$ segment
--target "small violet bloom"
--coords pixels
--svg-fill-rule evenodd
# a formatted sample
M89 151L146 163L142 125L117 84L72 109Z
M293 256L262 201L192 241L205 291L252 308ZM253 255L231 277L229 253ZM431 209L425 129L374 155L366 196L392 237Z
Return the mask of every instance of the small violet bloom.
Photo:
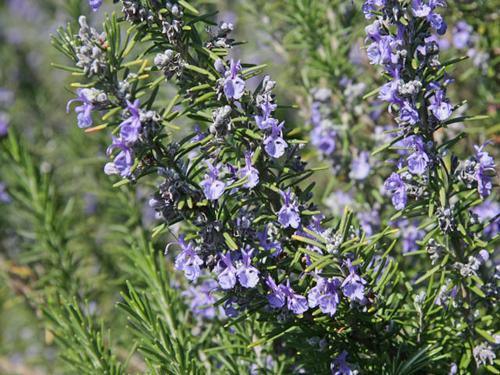
M321 107L321 103L316 101L314 102L313 102L311 106L311 110L310 121L314 128L320 126L322 118Z
M423 18L429 16L432 10L432 8L422 0L413 0L412 3L412 8L413 14L417 17Z
M231 318L235 318L240 314L239 307L236 301L235 302L235 298L231 297L224 303L223 307L223 311L226 316Z
M295 293L295 292L290 286L290 282L288 279L286 285L280 285L281 289L285 296L287 301L287 308L295 314L298 315L303 313L308 310L308 304L307 299L299 294Z
M401 44L399 40L390 35L384 35L377 40L370 44L367 49L367 56L371 65L378 65L385 64L392 65L398 63L400 56L397 52L398 49Z
M103 2L103 0L88 0L89 4L91 8L94 12L98 10L99 9Z
M321 155L325 156L329 156L335 151L336 147L336 137L337 135L335 131L327 122L326 125L322 124L314 128L311 132L311 144L317 148Z
M425 235L425 231L418 229L420 223L417 221L410 221L406 219L402 219L397 222L397 226L400 230L400 236L402 243L403 253L407 253L413 251L415 251L419 249L417 242L418 241L422 240Z
M134 158L132 149L127 146L120 138L115 138L114 136L112 145L109 146L107 150L107 155L110 156L114 149L120 149L120 152L115 156L113 161L106 164L104 168L104 171L107 175L118 174L122 177L126 177L130 176L132 167L134 163Z
M380 89L378 96L378 98L386 102L393 103L399 103L402 101L401 100L398 96L398 88L400 84L400 80L393 80L383 85Z
M127 109L130 114L130 116L126 119L119 125L120 129L120 136L122 140L128 144L132 144L136 142L139 138L142 126L141 127L140 110L140 103L138 99L133 102L127 101Z
M257 169L252 166L252 153L248 152L245 155L245 167L239 169L236 176L240 179L247 177L248 181L242 186L249 189L250 189L256 186L259 182L259 173Z
M489 222L489 225L485 226L483 232L486 238L491 238L500 232L500 203L496 201L487 200L472 209L472 211L477 217L480 223L485 223Z
M336 313L337 306L340 302L340 298L338 292L339 287L341 283L337 278L329 279L318 277L316 281L317 285L310 290L308 294L308 303L310 308L315 308L313 307L319 306L320 310L325 314L332 316Z
M473 28L468 24L464 20L457 22L453 29L453 37L452 35L453 45L458 49L464 49L471 46L473 44L473 40L472 36Z
M485 343L481 343L481 344L473 348L473 355L475 360L478 367L484 365L493 365L496 358L496 356L495 352L491 346L489 344Z
M93 123L92 114L93 108L94 110L94 105L89 96L91 92L89 89L77 89L77 98L68 101L66 110L68 114L70 110L70 105L75 102L81 102L81 105L75 107L75 111L77 114L77 122L79 128L86 128L90 127Z
M362 278L356 273L356 267L352 265L350 260L347 260L346 263L348 267L349 271L349 275L345 278L341 286L343 294L352 301L361 304L366 304L365 291L365 287L366 281Z
M394 206L397 210L402 210L406 206L407 200L407 195L406 186L400 175L397 173L392 173L390 177L385 181L384 186L385 189L392 194L392 202Z
M377 209L374 209L370 211L362 211L357 213L358 220L363 231L369 236L373 235L376 229L379 228L381 222L379 213Z
M268 155L274 158L278 158L283 155L288 145L282 137L282 129L284 125L284 121L279 124L272 124L271 129L271 134L264 139L264 148Z
M278 125L278 120L272 117L272 112L276 109L277 105L266 100L260 107L262 114L255 116L255 120L258 127L262 130L269 129L273 127Z
M277 309L281 308L285 305L286 301L286 296L283 290L283 286L281 284L279 287L271 276L267 276L265 282L267 286L271 292L267 297L269 303L271 307Z
M242 256L242 264L238 267L237 272L238 279L241 285L245 288L252 288L256 286L259 280L259 272L256 268L251 265L251 259L253 250L250 250L241 252Z
M197 255L196 251L193 247L192 243L186 243L183 236L179 236L179 244L183 250L178 254L175 259L175 269L179 270L184 272L186 278L191 281L194 281L200 276L201 270L200 266L203 265L203 260Z
M278 213L278 222L285 228L291 227L297 229L301 221L298 205L293 194L289 188L287 192L280 192L284 200L284 204Z
M235 286L236 282L236 269L233 265L230 252L226 253L226 254L221 256L221 261L225 267L222 272L218 276L218 282L222 289L231 289Z
M363 12L365 16L365 18L369 19L373 17L372 12L385 5L386 4L386 0L365 0L362 7Z
M430 103L431 103L429 107L433 115L440 121L445 121L450 117L452 113L453 107L448 101L443 90L437 90L434 95L430 99Z
M365 32L368 38L369 38L373 41L377 41L381 39L381 23L379 20L375 20L374 22L370 24L365 27Z
M269 275L266 279L266 284L269 288L271 292L268 296L268 301L271 307L276 309L281 308L286 304L288 309L294 313L298 315L303 313L308 310L308 304L306 298L294 292L294 290L290 287L290 283L288 279L286 285L281 284L276 286L276 282Z
M369 174L371 169L369 159L369 152L364 151L359 154L357 158L353 159L351 165L351 170L348 176L352 179L360 181L366 179Z
M4 204L10 203L12 199L11 198L9 194L8 194L6 190L6 186L4 183L0 182L0 203L6 203Z
M431 13L427 18L427 19L431 25L436 31L439 35L443 35L445 34L447 29L447 25L441 15L436 13Z
M404 141L405 145L409 148L410 154L407 159L408 167L409 172L415 175L422 175L426 170L429 163L429 158L425 150L423 141L422 137L414 135L409 137Z
M492 182L493 178L496 174L496 168L494 160L484 149L487 144L486 143L480 146L474 146L476 151L476 158L477 162L476 169L476 176L475 176L478 186L478 191L482 198L484 198L490 195L493 187L493 183Z
M239 60L235 62L232 58L230 64L230 68L225 72L225 76L223 86L224 93L228 99L233 99L238 100L243 96L245 88L245 82L239 74L242 68Z
M446 33L447 26L443 19L441 15L434 13L434 9L439 6L443 7L445 5L443 1L439 0L430 0L427 5L423 0L412 0L412 8L413 14L417 17L422 18L426 18L427 20L440 36Z
M348 353L344 351L332 362L331 367L331 374L334 375L353 375L357 374L357 371L352 371L349 364L346 360Z
M419 121L419 115L418 113L412 105L408 102L404 102L400 110L399 115L399 120L405 124L414 125Z
M196 286L192 286L181 294L189 299L189 306L191 310L195 315L200 316L207 319L212 319L216 317L217 311L214 306L217 299L214 295L214 293L217 289L217 283L213 280L204 280L201 284Z
M268 225L266 224L263 231L260 231L256 233L257 238L259 242L259 245L266 251L267 251L271 252L273 257L275 257L282 253L283 249L281 243L270 238L268 231Z
M204 180L200 184L202 188L206 198L209 200L216 200L220 198L224 192L226 186L224 182L218 180L219 172L219 166L213 166L208 160L206 163L208 167L208 172L205 176Z

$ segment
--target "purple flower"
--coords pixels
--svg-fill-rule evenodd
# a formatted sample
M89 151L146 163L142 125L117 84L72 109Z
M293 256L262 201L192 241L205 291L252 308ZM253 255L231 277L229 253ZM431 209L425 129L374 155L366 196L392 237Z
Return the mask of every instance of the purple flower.
M402 219L397 222L397 226L399 227L400 231L400 236L402 240L403 253L407 253L409 252L418 250L417 241L422 240L425 235L425 231L418 229L418 221L410 221L406 219Z
M108 157L112 153L114 149L120 149L121 151L115 156L113 161L106 164L104 168L104 171L107 175L118 174L122 177L128 177L131 173L131 169L134 163L134 158L132 149L127 146L120 138L113 137L113 143L108 147L107 152Z
M351 370L349 363L347 363L346 359L348 355L348 354L345 350L332 362L331 367L331 374L334 375L354 375L358 372Z
M206 198L209 200L216 200L220 198L224 192L226 186L225 183L217 179L219 175L219 166L213 166L208 160L206 163L208 167L209 171L205 176L205 179L199 184L202 188Z
M417 17L423 18L429 16L432 10L432 8L427 4L426 4L421 0L413 0L412 3L412 8L413 14Z
M379 65L383 63L384 61L380 46L381 41L377 41L372 43L368 46L366 51L369 62L373 65Z
M451 298L452 304L455 299L458 292L458 288L454 285L450 290L450 281L446 280L445 284L441 286L441 287L434 301L435 305L446 307Z
M425 151L422 137L414 135L409 137L405 139L404 143L411 151L411 152L407 159L408 169L411 173L415 175L419 175L423 174L426 170L429 163L429 158Z
M490 195L493 187L492 181L494 176L496 175L495 164L494 160L483 148L488 144L486 143L480 146L474 146L476 151L476 158L477 162L476 171L476 179L478 186L478 191L482 198L484 198Z
M99 9L103 2L103 0L88 0L89 4L91 8L94 12L98 10Z
M68 101L66 110L68 114L70 110L70 105L75 102L81 102L82 104L74 108L77 115L77 122L79 128L86 128L90 127L93 123L92 117L92 113L94 106L90 98L89 97L92 92L88 89L77 89L77 98Z
M377 41L381 39L381 22L378 20L376 20L372 23L365 27L365 32L368 38L369 38L373 41Z
M142 127L140 117L140 103L138 99L133 102L127 101L127 108L130 116L126 119L119 125L120 129L120 136L124 142L128 144L132 144L136 142L139 138Z
M361 304L366 304L366 299L364 294L365 292L365 287L366 281L362 278L356 273L356 267L352 265L350 260L347 260L346 263L348 267L349 271L349 275L345 278L341 286L343 294L352 301Z
M440 121L445 121L450 117L452 113L453 107L446 98L443 90L437 90L434 95L430 99L430 103L429 108L434 116Z
M278 120L272 117L272 112L276 109L277 105L266 100L260 107L262 114L255 116L255 120L258 127L262 130L268 129L278 125Z
M437 32L438 34L442 35L446 32L447 26L443 19L441 15L434 13L434 9L438 6L444 6L445 4L440 1L431 1L427 4L420 0L412 0L412 9L413 13L416 17L425 18Z
M223 310L226 316L233 318L236 318L239 314L238 305L235 299L236 298L231 297L225 302L223 306Z
M353 159L351 163L351 170L349 174L349 178L356 180L363 180L367 178L370 172L369 153L363 150L358 156L358 158Z
M374 232L380 225L380 219L379 212L375 209L369 211L357 212L357 216L360 223L361 227L367 236L371 236Z
M263 231L261 231L257 232L257 238L259 242L259 245L266 251L273 251L271 256L278 256L283 250L280 242L270 239L268 233L268 225L266 224Z
M439 35L443 35L445 34L447 29L447 25L444 21L443 17L439 14L435 13L431 13L427 18L427 19L431 25L436 31Z
M282 137L282 129L284 125L284 121L278 125L274 124L271 127L271 134L264 139L264 148L268 155L274 158L278 158L283 155L288 145L287 144Z
M402 40L398 37L390 35L385 35L376 43L378 50L376 58L372 63L375 64L386 64L388 68L396 64L400 61L401 57L399 51L402 45ZM393 78L398 78L395 74Z
M425 43L417 47L417 51L424 56L426 56L427 55L429 51L435 51L436 47L436 45L438 46L439 50L448 50L450 47L450 43L448 39L446 38L440 38L433 34L424 39Z
M324 124L321 124L313 129L311 132L311 142L313 146L315 146L322 155L327 156L331 155L335 151L336 145L336 133L334 129L328 123Z
M500 203L496 201L485 201L471 210L477 216L480 223L486 223L490 221L489 225L485 226L483 233L487 238L491 238L500 232Z
M412 125L416 124L419 120L419 115L417 111L415 109L408 101L404 102L400 110L399 115L399 120L404 123Z
M259 182L259 173L257 169L253 167L251 159L252 157L252 153L246 151L245 156L245 167L238 170L237 175L239 179L243 179L244 177L248 177L248 181L242 186L250 189L256 186Z
M268 276L265 281L271 292L267 297L269 303L271 307L276 309L281 308L286 304L288 309L294 313L298 315L303 313L308 310L308 306L307 299L299 294L295 293L293 289L290 286L290 282L288 279L286 285L281 284L277 285L270 275Z
M267 276L265 282L271 292L267 297L269 303L271 307L276 309L281 308L285 305L286 301L286 296L283 290L282 285L278 286L272 278L271 276Z
M299 294L295 293L295 292L290 286L290 282L288 279L286 285L280 285L280 287L287 300L287 308L295 314L298 315L303 313L308 310L308 304L307 299Z
M316 280L316 286L311 289L308 294L308 303L310 308L315 308L313 307L319 306L320 310L325 314L332 316L335 314L338 305L340 301L338 290L340 285L340 281L336 278L330 279L326 279L318 276Z
M472 43L472 36L473 28L463 20L458 22L453 29L453 34L452 38L454 46L458 49L463 49L469 47Z
M312 103L310 121L314 128L320 126L322 118L321 110L321 102L316 101Z
M282 207L278 213L278 222L285 228L291 227L295 229L299 227L301 220L299 213L298 205L293 194L289 188L287 192L281 192L281 196L283 197L284 203Z
M385 181L384 186L386 190L392 194L392 202L394 206L397 210L402 210L406 205L407 201L407 197L406 186L400 175L397 173L392 173L390 177Z
M409 156L407 160L408 164L408 168L411 173L416 175L420 175L424 173L429 162L429 159L427 155L424 151L419 150L414 152Z
M397 103L401 102L401 100L398 96L398 89L400 82L400 80L394 80L387 83L382 86L379 92L378 98L384 101L391 103Z
M195 281L200 275L201 271L200 266L203 265L203 260L197 255L196 251L193 247L192 243L186 243L183 236L179 236L179 242L178 242L182 249L181 253L178 254L175 259L175 269L179 270L184 272L186 278L191 281Z
M475 257L477 261L480 265L484 264L488 261L490 256L487 250L482 249L479 252Z
M6 190L6 186L4 183L0 182L0 203L4 203L6 204L11 202L12 200L10 196L7 192Z
M365 14L365 18L370 19L368 18L372 18L372 16L371 12L372 12L385 5L386 4L386 0L365 0L362 7L363 13Z
M224 93L228 99L233 99L238 100L243 96L245 88L245 83L243 79L238 75L242 68L240 62L240 61L235 62L232 58L230 64L230 69L225 72L224 85Z
M191 310L194 314L202 317L207 319L211 319L216 318L217 312L214 306L216 300L214 293L217 289L217 283L213 280L209 279L204 281L199 285L190 287L185 291L181 294L186 297L190 300L189 305Z
M222 289L231 289L235 286L236 282L236 270L232 263L230 251L225 254L225 255L221 256L221 261L225 267L218 277L218 281Z
M246 288L252 288L256 286L259 280L259 272L256 268L251 265L251 260L252 254L254 250L250 250L241 252L242 256L242 264L238 267L237 272L238 279L241 285Z
M450 367L450 369L448 375L456 375L458 372L458 367L456 363L452 363Z
M473 348L473 355L476 362L478 368L479 366L490 364L488 365L493 366L494 362L495 362L496 356L495 352L489 344L485 343L481 343L481 344Z

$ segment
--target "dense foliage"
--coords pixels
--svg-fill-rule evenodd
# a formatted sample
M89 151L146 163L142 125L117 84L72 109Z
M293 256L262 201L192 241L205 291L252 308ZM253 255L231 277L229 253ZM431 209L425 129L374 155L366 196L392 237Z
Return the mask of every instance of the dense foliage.
M24 0L0 4L0 50L6 61L0 68L0 245L1 373L164 374L246 373L257 374L448 374L499 373L499 267L497 253L500 223L496 165L498 130L498 9L488 1L401 0L329 1L304 0L248 1L81 0L39 2ZM49 28L53 47L48 46L49 36L39 32Z

